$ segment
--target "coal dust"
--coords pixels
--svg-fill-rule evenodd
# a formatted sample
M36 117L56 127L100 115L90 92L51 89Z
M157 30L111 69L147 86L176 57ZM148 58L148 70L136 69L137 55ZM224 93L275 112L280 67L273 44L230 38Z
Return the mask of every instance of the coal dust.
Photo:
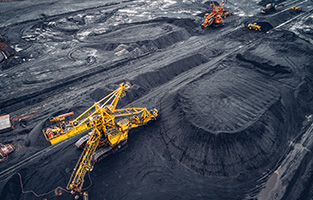
M303 200L311 199L313 194L312 174L313 126L313 1L275 1L285 5L268 14L261 14L260 9L271 1L225 0L225 7L233 13L223 21L223 26L201 29L204 13L211 12L210 1L194 0L131 0L123 1L115 0L101 1L97 0L37 1L26 0L22 1L0 1L0 66L0 115L10 114L15 129L0 134L0 143L10 143L19 146L0 166L0 200L54 199L76 199L65 188L81 152L74 144L82 135L77 135L54 146L47 142L42 132L50 118L66 112L74 112L76 117L94 103L115 90L121 82L128 81L132 86L116 107L137 107L158 108L159 118L145 126L130 131L127 148L96 163L93 170L85 176L83 191L88 192L89 199L121 199L125 200L142 199L285 199ZM262 31L250 30L246 25L255 23L263 27ZM290 10L291 6L302 6L302 11Z

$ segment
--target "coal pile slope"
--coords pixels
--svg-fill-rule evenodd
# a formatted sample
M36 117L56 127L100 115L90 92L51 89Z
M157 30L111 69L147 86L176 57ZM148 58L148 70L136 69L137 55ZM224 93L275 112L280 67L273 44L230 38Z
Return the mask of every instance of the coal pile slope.
M310 70L312 57L305 53L313 50L311 46L291 32L279 31L274 31L258 44L244 52L236 55L232 62L222 62L214 73L205 74L198 80L194 81L165 98L162 117L173 119L164 121L164 138L173 157L185 166L205 175L216 175L236 181L241 184L243 180L252 180L273 167L281 158L291 139L300 131L299 126L303 121L306 114L310 113L308 109L312 96L312 87L308 85L312 79ZM284 48L285 52L293 52L287 57L277 57ZM297 64L292 61L297 59ZM236 183L232 186L236 189Z
M16 122L14 131L1 135L1 142L18 144L22 147L9 156L9 160L0 166L0 199L35 199L32 193L22 194L17 172L21 174L24 190L33 190L37 193L53 192L37 199L74 199L73 195L62 190L62 196L56 196L54 189L59 186L64 189L81 152L72 145L80 135L51 147L45 140L41 131L49 117L71 111L77 116L95 101L111 92L123 81L128 81L133 85L117 106L158 108L160 116L158 120L130 132L128 148L97 163L90 175L86 174L84 186L92 199L245 199L269 197L274 189L270 187L264 192L264 188L274 172L289 165L297 169L276 178L284 184L278 196L282 199L309 199L312 192L310 158L309 154L302 154L292 163L286 159L288 153L302 145L303 153L312 151L312 146L299 143L311 124L313 90L312 85L313 50L311 33L312 14L310 1L285 1L286 7L279 10L279 14L259 15L257 1L247 1L241 6L242 1L231 1L225 5L235 14L225 20L225 26L203 30L199 27L203 13L208 11L207 2L199 1L112 1L105 4L96 1L76 3L70 10L73 1L66 1L64 5L56 1L33 5L31 1L14 2L18 8L24 8L31 12L20 13L8 1L2 8L7 15L1 22L0 35L15 46L18 54L1 63L0 105L1 113L9 113L14 117L28 115L22 123ZM269 26L268 32L249 31L245 25L258 20ZM301 13L293 13L288 8L296 2L308 8ZM12 17L15 12L19 13L25 20Z

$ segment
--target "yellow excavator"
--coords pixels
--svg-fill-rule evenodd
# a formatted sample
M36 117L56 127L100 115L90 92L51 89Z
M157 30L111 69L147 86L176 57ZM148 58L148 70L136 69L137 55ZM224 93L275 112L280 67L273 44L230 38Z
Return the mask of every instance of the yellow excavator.
M300 12L302 11L302 7L291 7L290 9L295 11Z
M118 89L117 89L107 96L97 102L74 120L66 122L66 118L74 114L75 113L67 113L50 119L55 125L50 128L43 129L43 132L46 138L51 144L55 144L73 136L86 131L89 133L80 138L75 144L78 148L83 148L83 151L74 169L67 186L67 189L73 193L81 191L84 181L84 177L87 171L92 171L94 163L119 150L127 143L128 133L130 129L144 125L150 121L156 119L158 115L158 110L156 109L149 111L145 108L132 108L116 109L117 104L121 97L125 96L125 92L130 86L129 82L125 82L120 84Z
M261 28L261 26L259 24L255 23L250 23L250 25L249 23L247 27L251 30L262 31Z

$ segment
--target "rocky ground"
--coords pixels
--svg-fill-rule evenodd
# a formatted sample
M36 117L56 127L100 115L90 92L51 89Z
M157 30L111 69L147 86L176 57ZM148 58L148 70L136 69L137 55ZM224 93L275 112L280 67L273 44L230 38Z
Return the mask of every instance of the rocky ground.
M14 143L19 147L6 161L0 164L0 199L73 199L74 195L64 192L57 196L53 190L59 186L65 188L81 151L74 146L80 135L52 146L45 140L42 131L49 117L70 111L78 115L98 100L118 87L119 83L127 80L132 86L117 107L137 107L158 108L160 115L158 120L146 126L131 130L127 149L107 158L96 164L93 171L85 177L85 187L90 199L299 199L311 199L313 193L312 170L313 128L312 121L313 107L313 0L276 1L285 4L269 15L260 15L260 8L271 1L229 0L225 5L233 14L226 18L222 27L201 29L203 15L210 10L210 2L198 0L136 0L122 1L114 0L104 1L58 0L36 1L20 1L0 2L0 42L11 44L16 53L8 58L0 57L0 114L9 113L13 120L26 115L24 120L14 120L15 130L0 134L0 143ZM246 25L257 21L263 28L261 32L249 30ZM33 191L37 194L52 192L41 196L22 192L20 180L23 184L23 191ZM302 6L302 12L290 11L290 6Z

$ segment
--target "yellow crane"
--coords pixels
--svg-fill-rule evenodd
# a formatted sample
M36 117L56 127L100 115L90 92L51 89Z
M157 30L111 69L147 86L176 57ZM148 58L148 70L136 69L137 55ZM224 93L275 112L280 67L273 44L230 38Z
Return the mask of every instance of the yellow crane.
M67 186L67 189L72 191L73 193L81 191L84 181L84 177L87 171L92 171L94 163L100 160L108 155L117 151L127 142L129 129L144 125L150 121L156 119L158 115L158 110L154 109L149 111L145 108L134 108L116 109L117 104L121 97L125 96L125 92L131 85L127 82L120 84L118 89L113 92L96 103L75 119L66 123L64 119L74 113L67 113L53 118L49 121L57 123L51 128L44 129L43 132L47 140L52 144L54 144L73 136L84 131L91 130L88 134L79 139L75 144L77 147L84 148L82 153L74 169Z

